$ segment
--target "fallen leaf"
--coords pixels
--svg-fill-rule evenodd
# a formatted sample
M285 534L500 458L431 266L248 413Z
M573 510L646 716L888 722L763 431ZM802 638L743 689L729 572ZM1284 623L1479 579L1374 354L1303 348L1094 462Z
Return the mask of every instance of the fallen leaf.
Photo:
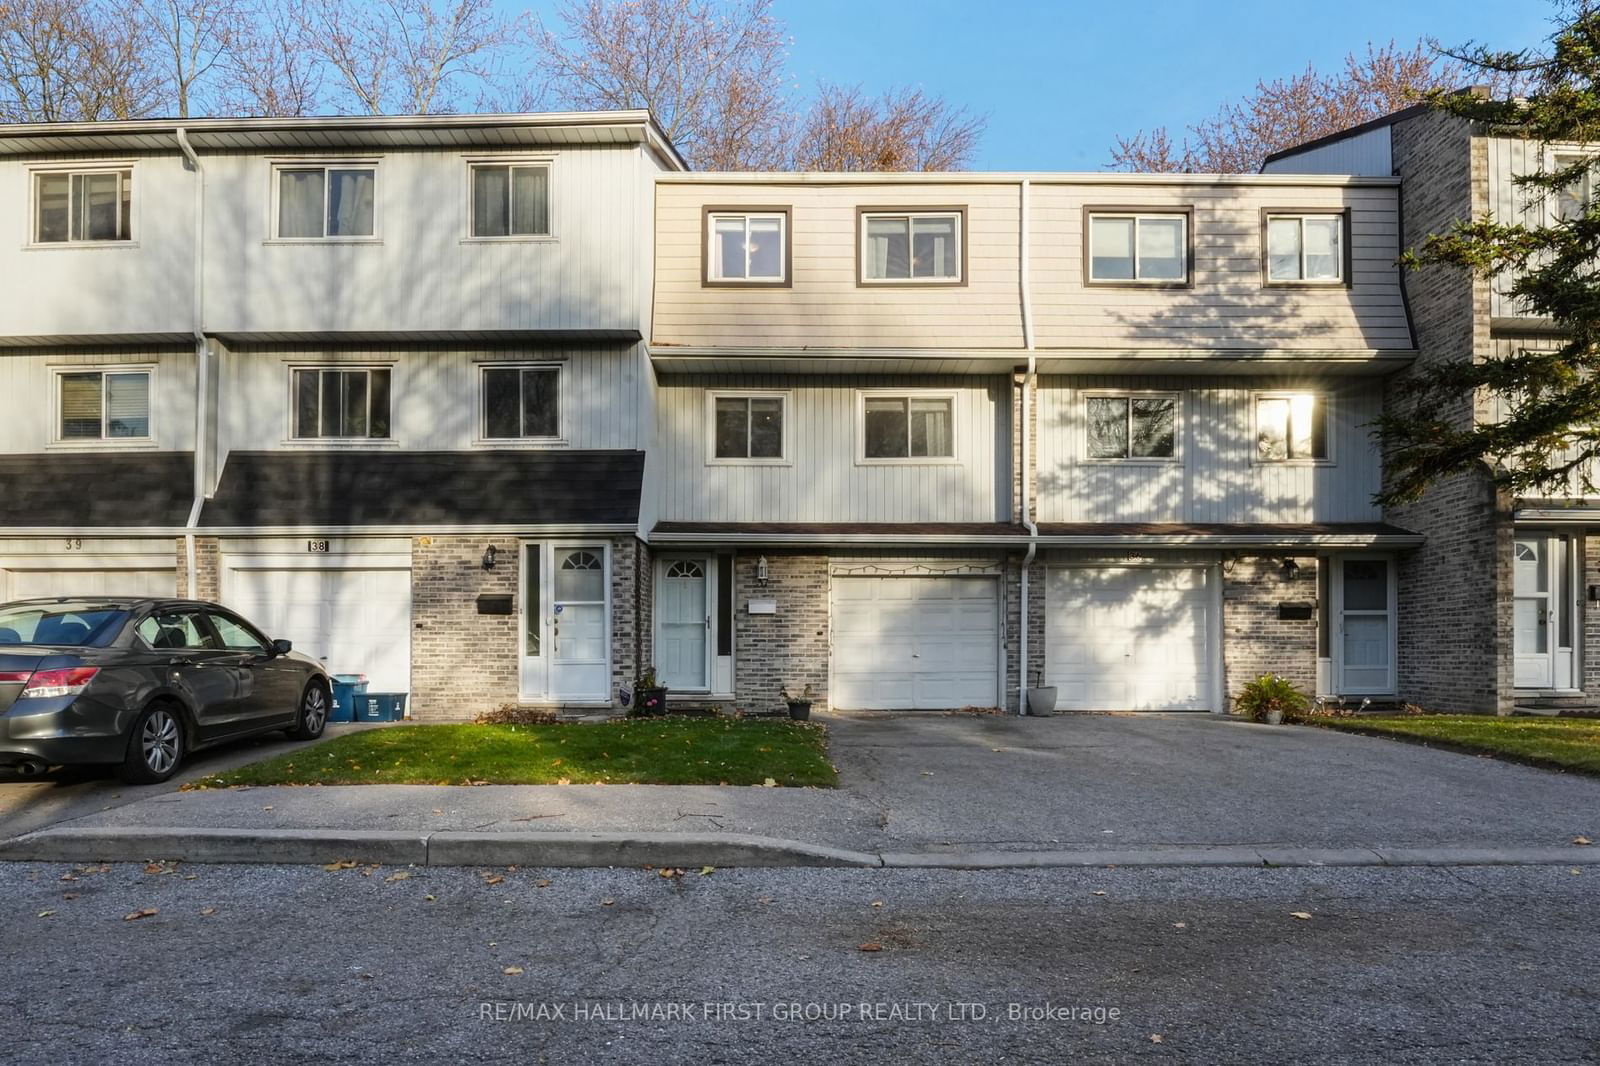
M535 882L535 886L538 888L544 888L549 886L552 882L548 879L541 879Z
M922 771L920 776L934 776L933 772L927 771Z
M70 873L61 876L60 880L64 882L76 881L78 878L74 875Z
M1582 871L1578 868L1574 867L1569 869L1569 873L1573 875L1580 875Z
M519 966L506 966L502 972L506 975L520 975L524 973L524 969Z
M1107 892L1100 890L1096 890L1091 893L1096 896L1105 896Z
M133 921L157 915L160 912L155 908L144 908L137 911L125 915L123 921Z
M570 779L563 777L558 779L556 783L560 786L570 785Z
M267 805L269 806L263 806L261 810L268 812L275 810L273 806Z
M1294 912L1290 912L1290 916L1299 920L1309 920L1313 917L1311 913L1302 911L1298 911Z
M613 906L615 902L613 898L606 898L601 901L601 906Z
M445 812L436 807L432 810L434 814L442 814Z
M74 900L79 898L79 894L74 892L63 893L63 900Z
M998 753L1003 751L1003 748L996 747L991 749L994 752Z
M424 897L425 902L432 902L436 901L436 896L432 894L429 894Z
M385 883L389 883L401 881L408 879L413 875L407 871L399 871L385 878Z
M700 871L700 876L710 876L715 870L714 866L707 865L702 867Z
M1187 927L1187 923L1183 922L1177 922L1173 924L1173 928L1182 929Z
M678 874L672 869L666 868L662 868L657 871L660 877L668 879L675 877Z
M883 901L879 900L871 902L871 906L875 908L882 908L884 905Z
M56 912L52 910L42 910L36 915L40 918L47 918L55 914Z
M860 952L872 953L883 951L881 943L869 941L864 943L859 946Z
M208 917L213 915L217 912L215 907L206 907L201 909L200 914L202 916Z
M1163 1043L1163 1038L1162 1034L1151 1034L1150 1041L1157 1044Z
M170 868L161 863L152 862L145 866L144 871L147 874L165 874L171 872Z
M338 860L323 866L324 871L333 872L354 868L357 864L352 860Z
M503 876L495 874L484 874L485 883L489 885L495 885L504 882L505 878Z
M186 881L192 881L197 879L198 875L191 873L189 874L185 874L182 879Z
M1584 836L1580 835L1573 838L1571 842L1572 844L1580 846L1587 846L1593 843L1591 839Z

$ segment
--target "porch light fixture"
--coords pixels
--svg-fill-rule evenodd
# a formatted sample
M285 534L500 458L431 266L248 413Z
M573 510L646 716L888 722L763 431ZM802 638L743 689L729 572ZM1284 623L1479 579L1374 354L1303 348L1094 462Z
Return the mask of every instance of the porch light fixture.
M758 558L756 569L756 576L757 584L761 587L766 587L769 582L769 574L768 561L764 555Z
M1282 571L1284 579L1288 581L1293 581L1298 577L1300 566L1293 557L1283 559L1282 564Z
M481 560L482 570L489 571L494 569L496 563L497 549L492 544L486 547Z

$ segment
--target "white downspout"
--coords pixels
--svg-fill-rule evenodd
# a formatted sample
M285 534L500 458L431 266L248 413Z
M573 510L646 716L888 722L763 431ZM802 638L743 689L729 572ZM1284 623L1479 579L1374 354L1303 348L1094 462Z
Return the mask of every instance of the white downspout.
M204 171L183 127L175 130L178 145L195 171L193 288L192 297L192 331L195 345L196 365L193 500L186 524L185 545L188 597L198 598L196 541L195 534L207 488L206 465L206 420L209 385L209 361L203 323L204 211Z
M1031 303L1030 258L1030 181L1025 178L1020 181L1020 267L1019 276L1023 338L1028 360L1023 383L1020 421L1021 444L1020 511L1022 523L1028 533L1028 542L1020 576L1019 692L1019 715L1027 714L1027 694L1029 678L1029 638L1030 568L1036 556L1038 544L1038 529L1030 514L1029 497L1030 473L1032 462L1032 397L1036 366L1036 355Z

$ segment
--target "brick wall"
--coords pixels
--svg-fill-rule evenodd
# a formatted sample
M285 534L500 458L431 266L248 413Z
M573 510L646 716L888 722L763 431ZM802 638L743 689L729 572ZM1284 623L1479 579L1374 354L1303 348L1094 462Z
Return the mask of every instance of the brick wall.
M1580 617L1582 625L1581 637L1584 659L1581 675L1584 690L1591 700L1600 694L1600 603L1589 601L1587 590L1592 585L1600 585L1600 535L1581 536L1578 549L1581 584L1577 590L1583 605Z
M1020 659L1022 553L1014 553L1007 558L1003 577L1005 626L1003 647L1006 682L1006 710L1015 712L1022 706L1018 670ZM1047 568L1041 553L1029 567L1029 665L1027 683L1029 687L1041 686L1045 664L1044 629Z
M1301 569L1293 580L1283 575L1282 556L1240 558L1223 567L1223 631L1224 689L1230 705L1246 683L1266 672L1284 677L1308 695L1316 691L1317 625L1315 618L1298 621L1281 620L1277 614L1280 602L1314 602L1317 594L1317 558L1309 556L1295 557Z
M612 540L612 672L611 695L614 702L620 688L631 688L640 663L650 661L641 657L648 646L650 627L649 599L651 580L639 576L649 574L649 551L641 542L631 536Z
M829 558L827 554L767 551L769 583L763 588L756 583L757 565L762 552L742 553L735 559L735 705L742 711L769 711L781 709L780 687L787 686L792 693L810 684L818 708L827 706L829 661ZM750 598L776 599L777 613L770 615L750 615L744 608Z
M179 536L175 541L178 596L216 602L220 600L220 541L214 537L196 537L196 589L192 594L188 587L188 564L185 538Z

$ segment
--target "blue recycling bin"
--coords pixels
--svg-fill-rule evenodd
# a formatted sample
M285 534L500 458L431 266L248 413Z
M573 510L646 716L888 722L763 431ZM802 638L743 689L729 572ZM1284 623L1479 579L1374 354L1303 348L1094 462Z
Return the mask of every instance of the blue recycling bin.
M391 722L404 720L407 697L407 693L365 693L356 700L357 709L356 720L363 722Z
M358 720L357 710L365 696L368 684L366 676L361 674L337 674L333 676L332 707L328 722L335 723L346 723Z

